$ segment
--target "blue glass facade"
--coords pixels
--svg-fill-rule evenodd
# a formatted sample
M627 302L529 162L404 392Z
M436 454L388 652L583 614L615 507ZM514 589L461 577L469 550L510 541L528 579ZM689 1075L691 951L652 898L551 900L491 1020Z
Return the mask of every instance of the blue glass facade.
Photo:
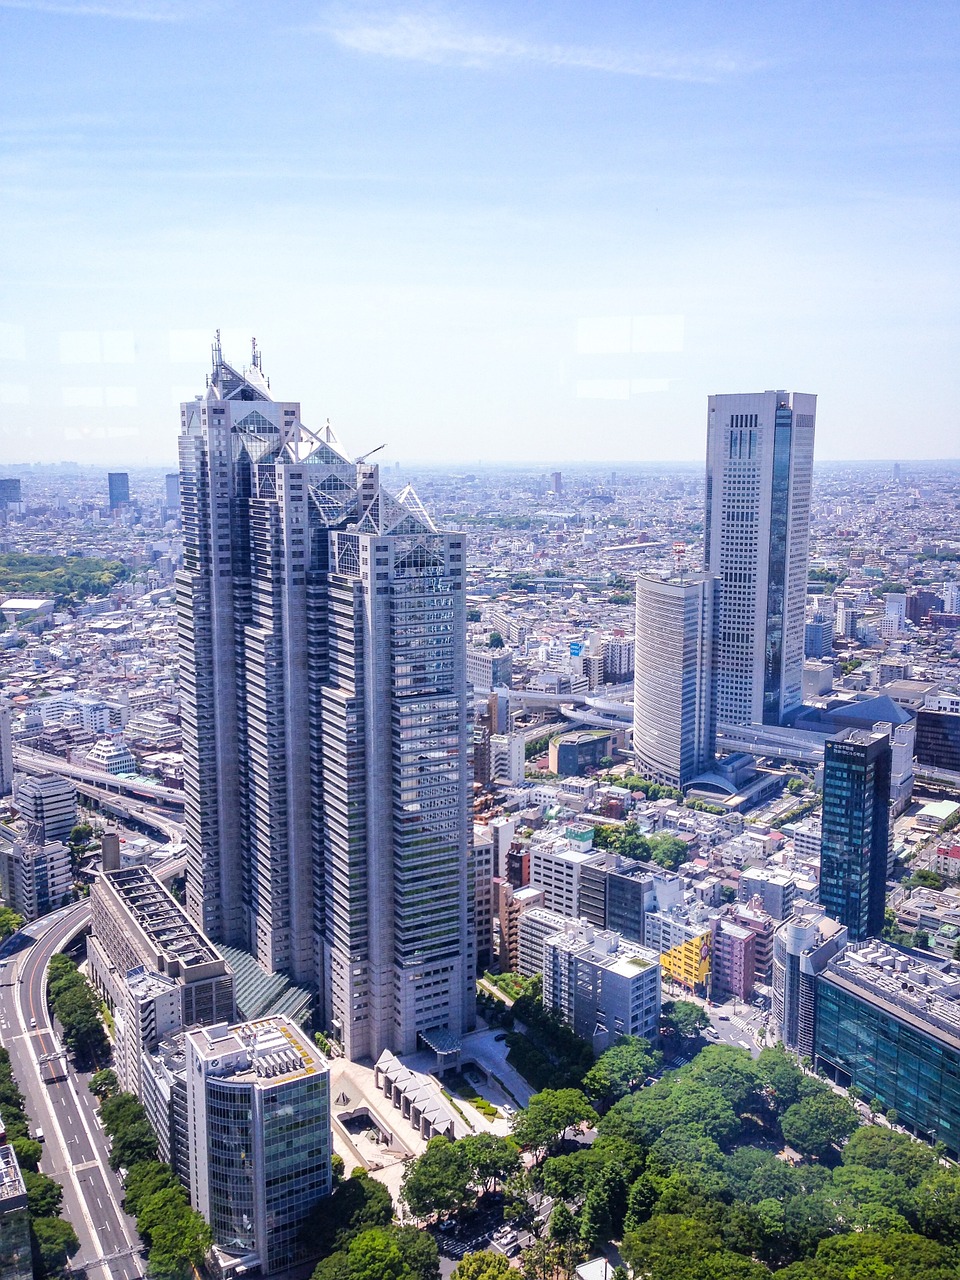
M895 1109L901 1123L933 1141L942 1141L953 1158L960 1156L960 1041L955 1034L926 1025L908 1012L869 997L828 971L818 979L815 1044L816 1059L842 1086L856 1085L868 1099L878 1098L885 1110Z
M889 835L889 802L892 753L888 737L853 731L825 743L821 860L820 901L826 913L848 927L850 941L855 942L880 935L883 929Z

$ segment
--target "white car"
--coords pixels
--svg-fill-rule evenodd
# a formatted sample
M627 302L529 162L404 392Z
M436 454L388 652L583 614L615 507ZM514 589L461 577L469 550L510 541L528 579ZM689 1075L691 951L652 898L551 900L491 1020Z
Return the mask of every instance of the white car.
M34 1031L37 1027L37 1022L35 1018L32 1018L30 1022L30 1029Z

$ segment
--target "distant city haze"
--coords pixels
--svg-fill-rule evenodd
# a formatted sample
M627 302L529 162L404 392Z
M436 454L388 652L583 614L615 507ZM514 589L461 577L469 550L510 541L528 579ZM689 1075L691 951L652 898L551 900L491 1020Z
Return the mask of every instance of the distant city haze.
M255 334L276 396L298 395L308 426L330 421L360 452L389 441L388 462L702 460L707 395L787 387L818 394L817 459L954 458L959 450L957 68L953 58L960 10L933 2L833 6L576 3L453 5L252 3L248 0L3 0L4 198L0 205L0 463L72 460L106 466L167 465L175 457L180 401L199 389L217 326L227 359L242 365Z

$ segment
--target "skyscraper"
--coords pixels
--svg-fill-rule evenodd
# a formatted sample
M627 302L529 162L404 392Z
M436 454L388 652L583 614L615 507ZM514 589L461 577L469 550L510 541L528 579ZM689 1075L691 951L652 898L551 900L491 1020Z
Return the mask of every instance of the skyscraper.
M847 927L851 943L880 935L883 929L890 826L890 789L892 750L888 734L851 729L825 741L821 857L820 901L826 913Z
M395 497L380 487L377 466L348 458L329 425L317 434L302 426L299 403L273 400L255 347L252 366L241 373L224 361L218 339L206 395L181 405L180 463L184 561L178 584L188 860L187 909L213 940L249 950L263 967L319 989L322 1019L352 1059L413 1051L419 1042L451 1040L472 1024L472 944L468 922L467 827L468 735L465 667L464 536L438 531L410 486Z
M805 608L816 397L808 394L769 391L761 393L717 395L709 397L706 482L705 569L722 580L716 655L717 711L719 724L777 724L801 704Z
M130 501L129 488L129 478L127 473L108 473L108 483L109 507L111 511Z
M720 580L705 574L685 581L638 577L636 589L636 631L634 701L634 754L644 778L682 788L712 763L715 754L716 720L714 656Z

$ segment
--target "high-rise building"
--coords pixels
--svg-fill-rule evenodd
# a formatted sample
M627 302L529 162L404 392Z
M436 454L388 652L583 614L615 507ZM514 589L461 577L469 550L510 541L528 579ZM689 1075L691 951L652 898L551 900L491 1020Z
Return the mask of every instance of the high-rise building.
M716 652L717 714L720 724L777 724L801 704L812 469L816 406L816 396L777 390L758 393L710 396L708 410L705 541L705 569L722 580Z
M20 816L26 825L29 839L36 842L55 841L68 842L72 830L77 820L77 795L75 785L68 779L52 773L38 777L20 776L16 785L15 802Z
M888 734L849 729L826 741L824 751L823 808L822 816L820 901L826 913L846 926L852 943L879 936L883 929L890 829L890 785L892 750Z
M265 1277L310 1256L309 1242L303 1239L303 1223L319 1200L330 1193L332 1182L332 1141L328 1062L294 1022L277 1016L232 1026L224 1024L187 1031L185 1038L190 1185L192 1203L212 1227L215 1249L235 1265L240 1261L250 1270L255 1259Z
M109 505L111 512L130 501L129 484L129 478L128 473L108 473L108 485Z
M714 658L720 580L704 574L689 581L663 580L640 576L637 582L633 744L636 763L644 778L681 788L707 769L715 757L716 713Z
M0 508L4 508L8 505L15 505L21 503L21 479L15 478L0 478Z
M10 703L6 698L0 697L0 797L11 793L13 778L12 729L12 713Z
M829 961L842 952L848 941L848 932L845 927L825 914L821 907L804 902L793 917L777 926L773 939L773 1011L776 1025L784 1045L808 1057L813 1056L816 1006L816 980Z
M213 940L250 951L266 972L280 972L321 992L321 1020L352 1059L414 1051L420 1041L452 1040L473 1025L473 948L468 923L468 734L465 668L464 535L439 531L409 486L395 496L380 487L378 467L347 456L331 428L312 433L301 424L299 403L273 400L255 348L252 366L242 373L223 360L218 338L206 394L181 406L180 463L184 569L177 575L188 867L187 904L191 916Z
M169 508L175 509L179 507L180 501L180 480L179 473L170 473L165 475L165 504Z

